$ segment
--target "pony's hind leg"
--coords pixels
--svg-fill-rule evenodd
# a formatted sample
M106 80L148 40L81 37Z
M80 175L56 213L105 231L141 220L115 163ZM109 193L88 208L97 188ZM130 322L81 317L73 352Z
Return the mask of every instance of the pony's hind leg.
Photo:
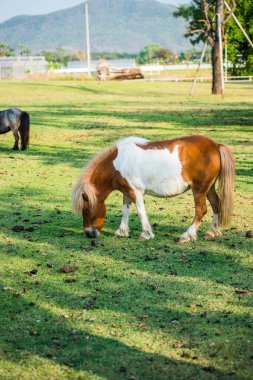
M219 212L219 199L217 193L215 189L215 185L212 185L212 186L208 192L207 194L207 198L209 201L211 205L213 212L213 220L211 228L206 233L204 237L207 240L209 240L217 236L223 235L222 234L219 228L219 216L218 218Z
M131 198L124 194L123 197L122 216L121 222L119 227L115 233L115 236L120 237L129 237L129 226L128 226L130 211L130 207L132 202Z
M192 224L187 230L187 231L182 234L179 239L178 244L182 244L192 240L196 240L197 236L197 232L200 225L200 223L207 211L206 200L206 193L200 192L202 193L198 193L193 190L194 199L195 203L195 216Z
M13 148L13 150L17 150L19 149L18 142L19 144L19 139L18 128L16 125L15 127L11 127L11 128L15 141Z

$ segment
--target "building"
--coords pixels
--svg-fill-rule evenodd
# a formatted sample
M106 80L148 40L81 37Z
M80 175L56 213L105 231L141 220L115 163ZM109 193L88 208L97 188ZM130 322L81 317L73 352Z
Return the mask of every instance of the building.
M43 73L47 72L48 68L48 64L44 56L15 56L13 57L0 57L0 79L22 79L32 74L39 73Z

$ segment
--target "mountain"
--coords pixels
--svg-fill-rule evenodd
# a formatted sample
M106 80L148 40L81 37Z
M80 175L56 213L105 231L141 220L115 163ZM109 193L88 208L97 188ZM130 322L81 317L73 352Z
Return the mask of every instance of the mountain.
M157 43L176 52L190 48L189 42L183 36L185 25L184 21L174 18L172 14L176 7L168 4L163 4L154 0L89 0L89 9L91 52L139 52L146 44ZM39 52L43 50L54 50L59 47L71 50L85 50L86 39L85 24L84 3L77 6L44 15L30 16L17 16L0 24L0 41L10 45L16 48L22 44L28 47L34 52Z

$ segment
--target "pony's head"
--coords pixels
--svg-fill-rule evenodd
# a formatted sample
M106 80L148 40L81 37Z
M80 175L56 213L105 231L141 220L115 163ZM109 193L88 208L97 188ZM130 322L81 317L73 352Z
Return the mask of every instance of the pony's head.
M95 238L99 236L105 221L106 207L104 202L106 198L112 190L108 186L108 179L112 174L112 161L116 156L117 151L115 146L106 149L95 156L84 169L78 181L73 190L72 196L73 210L78 214L83 214L83 229L86 236L90 238Z
M86 194L83 194L83 208L82 212L83 218L83 230L85 234L88 238L95 238L99 236L105 222L106 208L105 203L103 202L97 202L95 207L91 207L90 202L87 198Z
M100 201L95 187L93 184L83 182L79 183L74 187L72 196L73 208L76 213L83 215L83 230L85 235L89 238L95 238L99 236L105 221L106 207L104 201Z

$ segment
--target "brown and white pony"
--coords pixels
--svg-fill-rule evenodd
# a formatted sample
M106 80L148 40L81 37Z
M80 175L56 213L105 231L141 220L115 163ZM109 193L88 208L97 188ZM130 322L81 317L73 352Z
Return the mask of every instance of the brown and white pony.
M25 150L29 145L30 123L30 118L28 113L19 109L15 108L10 108L5 110L0 111L0 134L4 134L10 131L12 131L15 141L13 148L13 150L18 150L19 136L20 134L21 140L21 150Z
M207 137L200 135L194 135L162 141L151 141L136 137L128 137L121 140L111 147L94 157L84 170L72 193L73 208L76 213L83 215L83 230L87 237L94 238L99 236L105 221L106 210L105 201L109 194L114 190L120 190L123 194L123 206L121 223L115 235L122 237L129 237L128 221L130 212L130 204L134 202L142 224L142 232L139 240L147 240L154 237L146 212L144 202L144 194L162 197L168 197L178 195L191 188L195 204L195 215L192 225L180 236L179 243L183 243L196 239L200 223L207 211L206 198L210 201L213 212L213 220L211 228L207 232L204 238L209 239L221 235L219 227L225 226L229 223L232 211L234 184L234 178L235 166L232 152L228 146L214 141ZM219 177L219 198L215 189L215 182Z

